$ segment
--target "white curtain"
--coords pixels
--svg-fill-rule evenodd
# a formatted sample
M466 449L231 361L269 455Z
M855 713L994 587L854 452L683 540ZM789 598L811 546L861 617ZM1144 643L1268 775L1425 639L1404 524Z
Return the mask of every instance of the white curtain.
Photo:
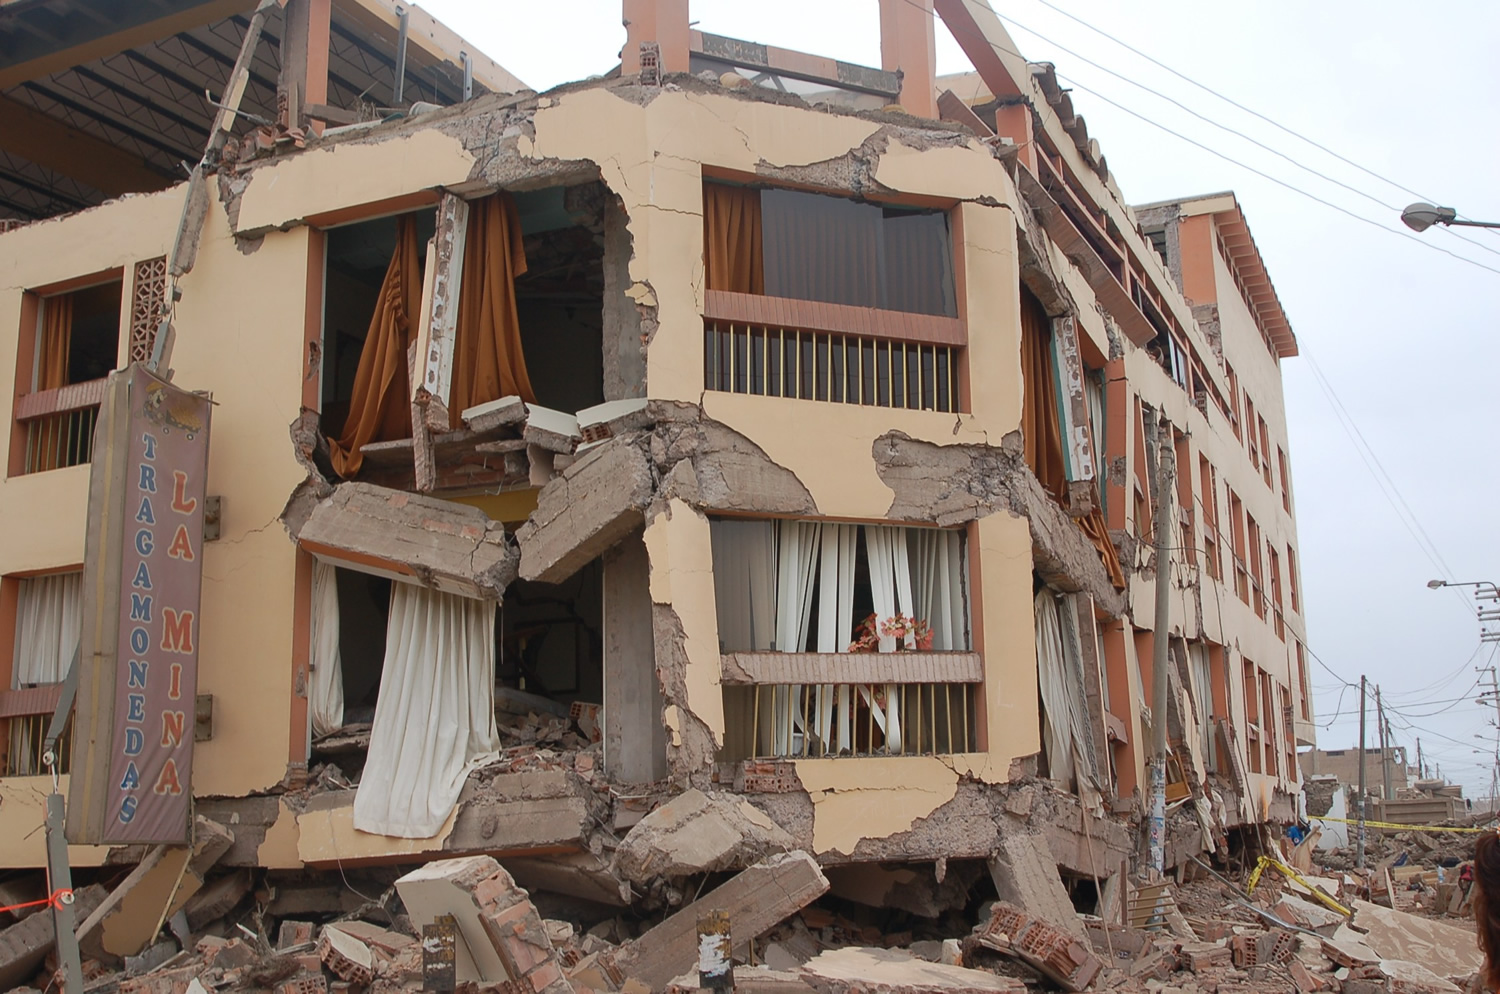
M311 673L309 705L313 734L319 736L330 734L344 725L343 675L340 654L340 618L335 566L319 560L314 563L312 579L312 607L310 621L310 651Z
M453 810L467 775L477 766L498 753L499 743L493 707L495 603L465 598L406 583L394 583L385 655L368 757L354 805L354 827L361 831L400 837L430 838L439 830Z
M822 528L822 542L819 581L819 622L816 648L818 652L846 652L853 639L853 613L854 579L858 534L858 526L824 523ZM816 734L826 752L852 751L850 720L852 708L851 691L848 685L825 684L817 686L814 713Z
M776 634L775 647L779 652L805 652L810 630L815 572L823 537L822 525L811 522L784 521L777 523L778 550L775 594ZM777 686L773 692L772 742L774 755L789 755L802 753L801 736L806 735L799 690L789 686Z
M911 574L905 528L892 526L864 526L872 598L877 625L898 613L909 616L913 614ZM876 723L884 732L887 750L900 752L902 735L898 684L886 684L884 707L867 688L861 689ZM879 652L896 651L896 637L880 635ZM908 636L907 648L914 644Z
M19 586L12 688L63 682L66 677L81 634L82 597L82 572L72 572L22 579Z
M933 630L933 650L967 650L969 646L969 630L964 598L961 537L957 531L925 528L908 528L913 584L913 600L915 616L928 621Z
M734 520L712 520L710 529L718 620L719 642L724 652L765 651L776 647L777 606L775 600L775 580L777 568L777 550L775 523L768 521Z
M1074 778L1072 746L1067 716L1068 708L1068 688L1062 650L1060 623L1056 603L1050 592L1043 588L1034 598L1035 636L1039 683L1043 706L1043 733L1050 778L1070 786Z
M1095 813L1102 815L1101 791L1103 784L1088 728L1083 656L1081 649L1081 625L1078 614L1079 598L1075 593L1060 597L1058 615L1068 692L1065 697L1068 732L1078 776L1078 793L1085 806Z

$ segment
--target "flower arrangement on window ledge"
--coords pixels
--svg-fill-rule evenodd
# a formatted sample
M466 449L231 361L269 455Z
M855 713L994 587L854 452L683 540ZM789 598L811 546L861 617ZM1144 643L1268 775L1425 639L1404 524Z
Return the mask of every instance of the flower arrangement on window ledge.
M911 649L922 651L932 650L933 633L928 620L911 618L899 612L881 621L874 612L861 622L856 631L856 638L848 647L848 652L878 652L882 637L895 638L897 651Z

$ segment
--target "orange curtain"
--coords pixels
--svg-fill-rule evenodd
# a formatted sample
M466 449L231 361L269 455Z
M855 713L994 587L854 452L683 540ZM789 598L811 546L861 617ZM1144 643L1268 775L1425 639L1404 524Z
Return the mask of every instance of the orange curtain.
M765 293L763 257L763 232L760 193L758 189L713 183L704 183L704 240L707 289L756 294Z
M449 403L450 424L457 428L462 410L507 396L518 396L528 403L536 403L523 355L514 281L527 270L520 222L514 199L502 191L471 204L463 266Z
M1099 553L1113 585L1118 589L1125 588L1125 579L1117 551L1109 537L1107 525L1102 508L1096 505L1089 515L1075 520L1092 541Z
M347 480L357 474L363 461L362 446L377 441L390 441L411 437L411 395L408 364L409 351L415 338L423 275L420 263L415 219L410 215L398 218L396 246L382 285L360 358L351 397L350 408L341 438L329 441L334 469Z
M44 299L43 306L42 336L38 368L37 390L47 390L67 385L73 317L73 297L68 293Z
M1022 430L1026 461L1046 491L1066 505L1067 485L1054 379L1049 320L1040 302L1023 288L1021 304L1021 349L1023 388Z

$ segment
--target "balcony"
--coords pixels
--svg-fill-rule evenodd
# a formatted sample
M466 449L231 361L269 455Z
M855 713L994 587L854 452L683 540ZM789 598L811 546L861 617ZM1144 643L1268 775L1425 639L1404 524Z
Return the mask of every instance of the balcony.
M4 760L0 767L0 776L38 776L48 772L42 760L46 735L61 693L61 683L0 691L0 726L8 729L4 738ZM73 728L73 722L70 715L58 744L57 772L64 775L69 771Z
M982 656L972 651L907 651L884 653L809 653L753 652L725 653L721 657L726 700L726 748L734 759L811 758L943 755L977 750L977 725L975 714L983 672Z
M959 362L964 333L959 318L711 290L706 293L704 320L704 387L709 390L840 403L952 413L960 410Z
M14 473L27 474L86 464L91 461L95 425L107 380L101 378L24 395L16 401L15 417L19 431L24 434L24 441Z

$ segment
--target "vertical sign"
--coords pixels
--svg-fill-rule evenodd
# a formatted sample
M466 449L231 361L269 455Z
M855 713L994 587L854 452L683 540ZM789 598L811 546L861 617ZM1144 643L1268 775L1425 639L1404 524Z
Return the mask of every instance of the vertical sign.
M202 565L202 538L211 400L163 381L138 364L111 374L100 416L91 469L80 684L77 701L74 770L70 785L67 838L74 843L185 843L190 841L191 778Z

